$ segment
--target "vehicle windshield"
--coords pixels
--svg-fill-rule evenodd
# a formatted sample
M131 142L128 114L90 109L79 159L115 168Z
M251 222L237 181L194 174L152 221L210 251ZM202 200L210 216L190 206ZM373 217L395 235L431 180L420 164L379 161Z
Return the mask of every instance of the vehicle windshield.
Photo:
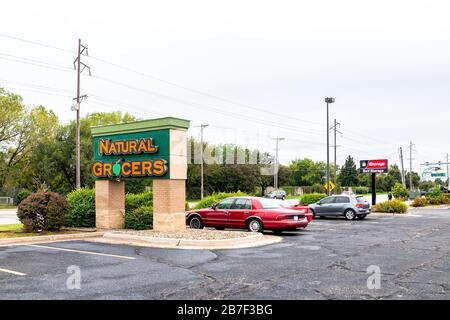
M276 200L272 199L261 198L260 200L259 198L259 203L260 203L262 208L265 209L271 209L282 208L282 207Z
M366 202L364 198L362 197L356 197L358 203L365 203Z

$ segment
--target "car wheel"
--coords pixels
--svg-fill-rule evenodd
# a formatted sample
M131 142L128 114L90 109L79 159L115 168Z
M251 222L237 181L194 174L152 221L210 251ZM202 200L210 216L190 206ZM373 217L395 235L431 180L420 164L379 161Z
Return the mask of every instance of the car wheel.
M285 200L285 196L281 196L283 197L280 199Z
M358 219L362 220L366 218L366 215L360 215L359 214Z
M191 229L203 229L203 224L201 218L197 216L193 216L189 221L189 225Z
M215 227L216 230L223 230L226 228L222 227Z
M263 226L261 221L257 219L252 219L248 222L247 226L249 231L254 232L262 232L263 230Z
M317 218L315 212L312 210L310 210L312 214L314 220L315 219Z
M355 212L351 209L347 209L344 213L344 217L348 220L353 220L357 217L356 216Z

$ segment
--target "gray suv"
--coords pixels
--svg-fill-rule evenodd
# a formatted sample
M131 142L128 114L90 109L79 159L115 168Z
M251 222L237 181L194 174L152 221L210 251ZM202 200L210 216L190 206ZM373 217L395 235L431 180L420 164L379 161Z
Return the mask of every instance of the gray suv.
M353 220L357 218L364 219L367 215L371 213L370 204L363 197L352 195L333 195L325 198L316 203L314 203L309 206L314 218L320 216L344 216L348 220Z
M274 199L279 199L284 200L286 197L286 192L283 190L274 190L270 192L264 197Z

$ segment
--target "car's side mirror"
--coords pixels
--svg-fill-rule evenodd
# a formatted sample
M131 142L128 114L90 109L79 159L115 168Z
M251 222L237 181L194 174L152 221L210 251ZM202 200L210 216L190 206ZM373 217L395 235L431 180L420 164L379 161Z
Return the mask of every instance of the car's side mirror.
M322 202L320 201L316 203L319 205L322 205Z

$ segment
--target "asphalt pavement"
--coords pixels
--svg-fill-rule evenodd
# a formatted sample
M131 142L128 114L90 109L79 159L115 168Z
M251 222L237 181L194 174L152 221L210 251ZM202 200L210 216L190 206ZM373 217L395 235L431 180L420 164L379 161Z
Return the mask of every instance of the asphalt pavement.
M0 247L0 298L5 299L450 299L450 209L415 209L408 215L401 216L381 215L372 215L363 220L347 221L339 218L315 219L306 230L286 233L280 243L254 248L226 250L190 250L146 248L123 245L113 245L80 241L49 243L44 245Z

